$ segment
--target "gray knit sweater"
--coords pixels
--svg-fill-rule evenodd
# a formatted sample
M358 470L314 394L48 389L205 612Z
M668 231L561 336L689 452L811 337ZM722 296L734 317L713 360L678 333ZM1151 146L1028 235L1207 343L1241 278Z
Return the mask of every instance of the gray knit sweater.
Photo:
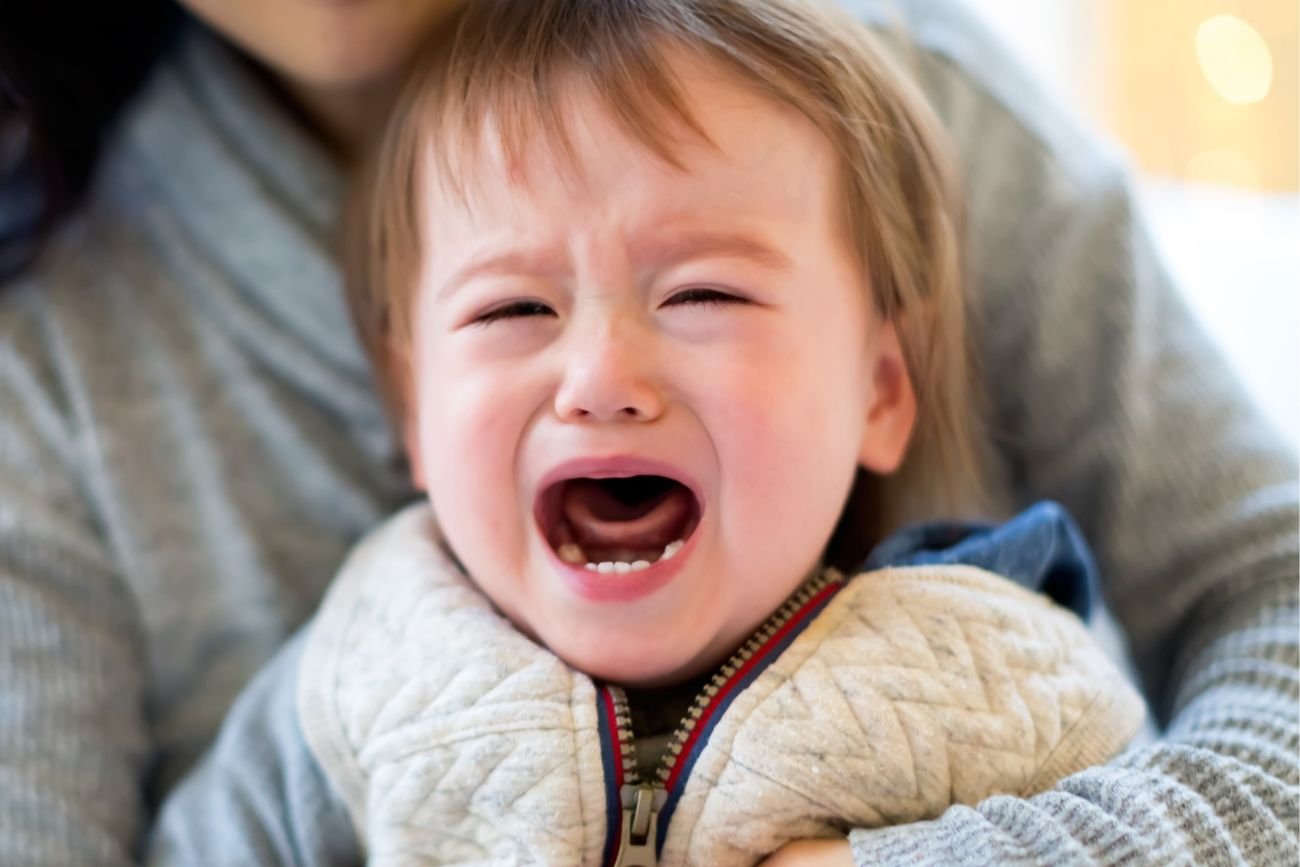
M313 608L350 542L409 496L360 349L349 331L328 244L339 191L334 169L222 48L191 38L156 75L115 138L90 201L26 278L0 291L0 863L13 866L134 864L158 809L189 836L159 858L196 863L346 863L354 857L344 818L306 754L265 749L247 731L299 742L290 691L276 688L296 659L297 644L265 665ZM1136 217L1123 170L1055 110L949 2L903 2L923 84L959 146L968 190L978 345L1008 500L1058 499L1075 515L1098 554L1104 596L1128 636L1148 700L1164 729L1161 739L1030 799L996 798L930 822L852 835L860 864L1295 864L1298 828L1297 469L1293 451L1267 430L1175 297ZM222 831L255 818L283 832L234 845ZM194 764L216 737L233 699L257 672L207 760Z

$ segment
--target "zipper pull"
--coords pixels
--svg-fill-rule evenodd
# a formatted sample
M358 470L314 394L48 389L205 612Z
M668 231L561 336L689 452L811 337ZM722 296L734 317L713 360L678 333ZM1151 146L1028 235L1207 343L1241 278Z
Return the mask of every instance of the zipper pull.
M657 867L656 842L659 815L667 795L666 790L657 786L643 785L625 785L621 788L622 816L621 839L615 867Z

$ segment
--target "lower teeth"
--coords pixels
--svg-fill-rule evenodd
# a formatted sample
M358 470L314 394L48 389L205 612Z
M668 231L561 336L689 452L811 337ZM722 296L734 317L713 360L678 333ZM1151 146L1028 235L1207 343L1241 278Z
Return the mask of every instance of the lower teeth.
M631 552L623 552L624 559L585 563L585 569L603 574L626 574L647 569L656 562L664 561L672 558L684 545L684 541L679 539L668 544L654 561L643 559L631 560ZM570 541L558 546L557 553L564 562L576 565L584 562L586 557L580 546Z

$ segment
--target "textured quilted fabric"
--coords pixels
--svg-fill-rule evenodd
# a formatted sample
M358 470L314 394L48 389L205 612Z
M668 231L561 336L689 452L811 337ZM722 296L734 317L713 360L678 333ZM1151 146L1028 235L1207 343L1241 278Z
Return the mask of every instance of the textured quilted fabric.
M1049 787L1062 776L1109 758L1125 746L1142 721L1143 703L1074 615L999 577L970 566L885 569L858 575L727 709L695 763L667 830L661 864L750 865L789 840L936 816L953 803L971 804L995 793L1023 795ZM300 672L299 705L307 741L347 803L372 865L491 864L598 865L607 831L595 685L513 629L463 577L439 545L429 509L423 505L410 508L371 535L347 563L318 614Z

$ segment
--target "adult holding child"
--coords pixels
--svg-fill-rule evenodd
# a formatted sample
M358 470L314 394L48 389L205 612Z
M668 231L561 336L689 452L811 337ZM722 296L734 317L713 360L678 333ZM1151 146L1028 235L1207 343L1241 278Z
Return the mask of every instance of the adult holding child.
M0 557L4 717L0 833L6 863L126 863L152 809L210 741L235 693L312 609L346 545L408 494L359 348L350 334L328 243L340 185L323 140L343 154L383 103L385 81L446 4L373 4L292 8L293 21L267 21L268 6L195 3L196 12L248 56L201 32L180 34L111 139L91 194L4 294L0 500L6 514ZM1131 220L1129 195L1116 171L1058 120L1042 120L1032 96L954 9L917 8L907 18L919 76L960 147L970 203L977 328L1007 500L1054 497L1072 509L1099 552L1106 596L1129 635L1155 711L1170 727L1161 743L1074 778L1035 800L998 799L929 823L854 836L859 861L888 863L924 853L938 863L1192 858L1226 862L1294 847L1295 611L1295 458L1264 435L1181 311Z

